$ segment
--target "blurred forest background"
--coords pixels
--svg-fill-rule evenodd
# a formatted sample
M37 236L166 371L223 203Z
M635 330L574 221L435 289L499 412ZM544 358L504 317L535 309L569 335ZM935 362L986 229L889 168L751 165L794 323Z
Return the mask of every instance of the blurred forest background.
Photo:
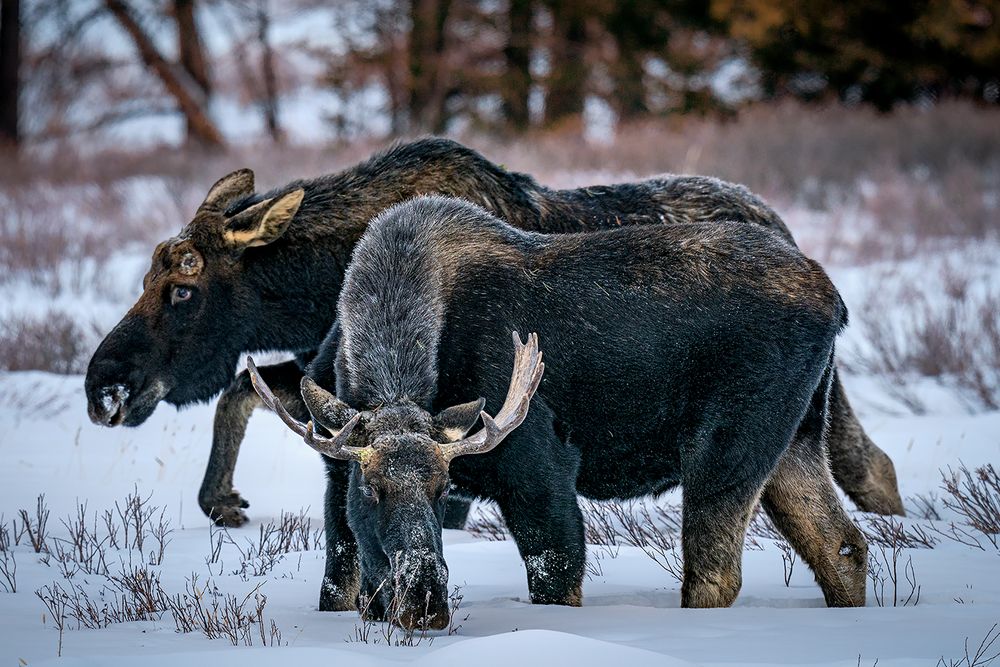
M996 106L1000 101L1000 3L995 0L917 0L909 2L762 0L337 0L32 0L3 0L0 64L0 133L9 145L37 145L150 117L181 116L186 140L206 147L222 147L231 133L224 110L212 105L257 108L261 133L282 142L296 122L295 114L282 114L282 99L306 89L321 97L333 138L440 133L465 129L494 133L584 124L610 126L640 118L686 114L732 115L749 103L785 99L867 105L886 112L901 104L929 104L960 98Z
M247 124L272 140L315 139L315 125L299 128L304 104L323 111L327 138L340 139L465 131L516 133L535 128L583 127L597 136L618 124L646 118L690 114L731 116L750 103L790 99L815 104L867 105L886 113L901 104L929 105L959 98L994 107L1000 102L1000 3L996 0L914 0L909 2L760 0L380 0L2 0L0 67L0 135L9 146L35 146L150 118L181 117L186 141L211 149L248 136ZM260 115L256 124L245 118L250 108Z
M630 180L665 172L704 173L745 184L777 208L806 252L826 263L844 292L854 321L841 357L848 371L880 378L896 409L922 413L958 400L964 410L1000 408L1000 4L1000 0L704 0L286 0L0 0L0 281L9 296L0 306L0 369L81 373L95 344L134 299L152 246L185 224L212 182L234 168L252 167L260 189L347 167L393 140L431 133L450 135L513 170L529 172L547 186L566 187Z

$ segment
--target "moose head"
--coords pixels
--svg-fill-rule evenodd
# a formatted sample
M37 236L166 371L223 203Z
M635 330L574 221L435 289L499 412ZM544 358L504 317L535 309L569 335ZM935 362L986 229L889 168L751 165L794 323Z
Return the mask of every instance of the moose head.
M302 383L302 396L314 420L332 435L320 435L311 421L305 425L292 417L261 378L251 358L247 360L251 379L263 402L311 447L327 457L356 463L348 491L348 520L358 542L363 579L372 598L368 601L367 612L406 628L443 629L449 622L447 570L442 547L443 504L450 486L449 465L454 458L490 452L523 422L544 370L537 334L531 334L525 344L514 331L514 365L506 399L495 418L483 411L484 399L448 408L434 415L407 399L362 410L351 407L306 377ZM480 418L484 427L472 434L467 434Z
M245 323L261 308L261 294L247 279L244 265L255 260L256 249L271 244L283 235L303 200L304 189L298 188L227 214L227 208L236 202L247 200L254 194L254 172L244 168L219 180L211 189L192 220L179 235L159 244L153 252L151 266L143 281L143 294L120 322L106 337L90 360L85 383L90 419L95 423L108 426L143 424L162 399L178 406L210 398L230 383L240 352L250 348Z

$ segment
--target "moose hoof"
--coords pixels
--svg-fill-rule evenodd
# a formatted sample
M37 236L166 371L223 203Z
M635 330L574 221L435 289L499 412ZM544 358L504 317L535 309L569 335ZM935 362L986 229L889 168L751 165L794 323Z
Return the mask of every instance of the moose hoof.
M332 612L343 611L355 611L358 609L356 599L347 599L346 595L340 593L338 586L330 580L324 579L321 589L318 607L319 611L328 611Z
M199 503L203 511L218 527L239 527L247 523L249 519L243 509L248 508L250 504L234 490L220 498L200 501Z

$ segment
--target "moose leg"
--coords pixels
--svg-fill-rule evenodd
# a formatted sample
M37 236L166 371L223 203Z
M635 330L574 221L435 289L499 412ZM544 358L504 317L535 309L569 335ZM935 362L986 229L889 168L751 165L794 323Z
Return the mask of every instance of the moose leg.
M834 372L829 408L830 424L827 440L833 474L837 483L862 511L888 515L894 514L902 516L905 512L899 491L894 466L888 455L874 444L864 431L849 403L838 374Z
M762 503L767 514L796 551L812 569L823 592L827 605L832 607L861 606L865 605L867 562L867 545L862 534L843 509L830 476L821 441L802 437L800 433L783 456L764 491Z
M350 470L350 463L324 457L327 473L327 486L325 498L325 520L326 558L324 575L319 598L319 611L347 611L356 609L360 590L360 580L357 543L347 521L346 509Z
M683 576L681 599L681 607L702 608L731 606L742 587L742 556L745 533L760 491L760 485L749 479L732 485L732 479L724 479L724 486L686 481L683 488L683 524L682 528Z
M462 497L457 494L451 494L447 499L444 519L443 524L443 528L462 530L464 529L471 507L472 501Z
M198 497L200 507L218 526L237 527L243 525L248 519L243 510L250 505L233 487L233 478L240 447L244 438L250 415L261 404L246 371L242 371L220 397L217 405L213 430L213 441L208 463ZM303 373L294 361L259 368L262 376L281 398L295 417L308 417L299 396L299 383Z
M496 499L506 524L516 543L527 570L529 594L532 604L582 605L582 586L585 564L585 550L582 514L578 505L573 475L555 477L560 483L560 488L525 487Z

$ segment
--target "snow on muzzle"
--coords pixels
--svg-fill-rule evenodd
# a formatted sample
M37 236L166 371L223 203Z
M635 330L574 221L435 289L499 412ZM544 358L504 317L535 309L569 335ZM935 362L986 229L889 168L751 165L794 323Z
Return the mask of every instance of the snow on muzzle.
M448 593L448 568L442 557L432 549L422 548L396 553L393 560L393 598L389 606L389 617L391 621L407 629L439 630L447 627L450 619Z

